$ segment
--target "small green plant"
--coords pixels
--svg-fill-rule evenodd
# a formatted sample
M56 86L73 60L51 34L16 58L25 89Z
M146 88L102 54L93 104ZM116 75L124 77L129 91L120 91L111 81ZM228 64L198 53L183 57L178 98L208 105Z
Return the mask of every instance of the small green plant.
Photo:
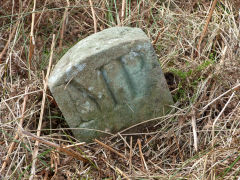
M192 72L192 70L191 69L186 72L184 71L172 68L171 70L170 68L170 72L171 72L178 77L183 80L184 80L188 77L191 76Z
M183 88L182 85L179 85L178 87L178 91L177 92L173 97L174 102L176 102L181 99L183 98L183 100L185 96L186 98L186 92Z

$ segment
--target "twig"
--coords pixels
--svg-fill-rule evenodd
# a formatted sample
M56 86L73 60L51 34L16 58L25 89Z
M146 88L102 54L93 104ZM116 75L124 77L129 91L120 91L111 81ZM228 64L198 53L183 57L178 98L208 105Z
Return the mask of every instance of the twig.
M126 3L125 0L122 0L122 5L121 18L121 26L123 26L124 17L125 13L125 7Z
M238 84L232 88L228 90L216 98L210 102L205 106L203 107L203 111L205 109L210 105L222 97L230 92L239 90L240 88L240 83Z
M205 177L206 169L207 165L208 155L206 155L204 163L204 166L202 176L202 180L203 180L207 177Z
M197 46L198 54L200 54L200 49L201 43L205 35L210 21L215 7L217 3L217 0L214 0L211 8L206 21L204 28L204 30L203 30L201 35Z
M22 114L19 124L18 131L17 131L15 136L14 139L10 145L9 149L8 150L7 155L3 163L2 167L0 171L0 175L3 172L7 164L7 163L9 160L10 155L14 148L16 144L16 140L18 140L19 136L19 131L23 124L25 109L26 111L26 103L28 98L27 94L24 98L24 99L22 107ZM25 93L27 93L28 89L28 87L25 88Z
M125 159L127 159L123 154L117 151L111 147L107 145L96 139L95 138L95 142L96 142L105 148L116 154L121 157Z
M82 143L78 143L66 146L62 147L65 148L70 148L78 146L82 146L87 143L84 142Z
M22 96L26 96L30 94L39 93L37 92L42 92L41 88L40 90L33 91L31 92L18 95L11 97L5 100L2 99L1 103L0 101L0 105L11 100L18 98Z
M142 151L142 147L140 139L139 140L138 138L137 143L139 147L139 151L141 159L142 165L142 167L143 171L147 170L148 172L148 169L143 155Z
M214 142L215 136L214 137L215 129L215 125L217 121L223 113L225 110L227 106L228 105L235 94L235 93L234 91L228 100L227 103L226 103L221 111L215 119L212 126L212 148L214 146Z
M212 133L211 131L212 137L212 148L214 148L215 140L215 133L214 135L215 131L215 125L218 120L225 110L227 106L228 105L235 94L235 93L234 91L223 108L219 114L215 119L212 126ZM212 179L215 178L215 167L213 168L211 168L211 173ZM213 151L212 158L212 163L213 165L216 161L216 157L214 152Z
M196 153L198 150L198 142L197 136L197 132L196 128L197 130L196 123L195 111L193 108L192 113L192 126L193 134L194 146Z
M55 44L55 33L53 36L51 48L51 52L50 56L49 63L45 80L43 80L44 87L43 92L43 98L42 100L41 111L38 125L37 132L37 136L39 137L41 133L42 122L44 111L45 102L46 98L46 92L47 88L48 76L49 76L52 63L53 52ZM31 180L33 179L35 175L36 165L38 150L39 141L37 140L35 143L35 147L33 153L32 160L33 160L32 164L31 175L29 179Z
M175 138L176 143L179 153L180 157L182 162L184 162L184 160L182 152L180 148L180 146L176 135L173 131L174 140Z
M149 119L145 121L143 121L139 123L133 125L127 128L122 130L123 131L118 132L122 134L123 132L128 131L128 130L143 124L145 124L149 122L155 121L161 119L166 119L164 118L169 119L174 115L169 115L168 113L168 115L156 117L156 118ZM112 137L112 138L117 136L115 135L113 136ZM124 135L126 135L125 133Z
M103 162L105 162L107 166L108 166L118 173L122 176L124 177L124 179L130 180L130 179L122 170L117 167L115 167L105 160L101 158Z
M161 31L159 31L156 38L152 43L154 46L156 44L161 34Z
M153 161L149 159L148 162L150 162L153 166L157 168L164 173L164 174L169 176L169 174L162 168L158 165L156 164L158 163L151 162Z
M33 31L34 31L35 14L36 2L36 0L34 0L34 4L32 12L32 20L31 25L30 40L29 51L28 62L29 68L28 66L29 70L29 77L31 80L31 75L30 71L32 67L32 63L31 62L34 51L35 44L34 35Z
M124 142L128 147L130 150L131 148L131 147L127 142L122 136L120 133L117 133L119 136ZM132 153L137 155L137 153L133 151L132 152ZM131 138L132 138L132 137L131 136Z
M69 148L65 148L60 146L60 145L54 143L41 138L27 131L22 130L22 133L26 135L37 142L39 142L47 145L57 149L59 152L63 152L75 158L84 162L86 162L90 163L91 162L87 159L83 157L82 156L82 155L77 152L76 152Z
M129 180L131 179L121 170L117 167L116 166L116 171L122 176L126 179Z
M19 23L19 20L14 27L10 35L9 34L9 38L4 48L0 54L0 65L2 61L2 59L3 57L6 52L10 42L11 42L12 39L14 34L15 34L17 27Z
M14 27L10 35L9 34L9 38L5 46L4 47L4 48L0 54L0 65L2 62L3 57L6 52L13 37L16 31L18 26L19 26L19 24L22 19L22 15L26 13L26 12L30 10L27 8L26 7L23 12L18 14L19 16L17 22L16 22ZM28 4L27 7L29 7L29 3L31 3L31 1L29 1L28 0ZM25 3L27 2L27 1L25 0L24 4ZM20 38L19 36L18 38Z
M48 0L45 0L45 1L42 7L44 8L42 9L40 15L35 24L35 28L37 26L39 28L41 20L45 11L47 7L46 5Z
M65 9L63 19L61 31L59 45L59 51L61 51L62 47L62 43L65 29L66 19L68 12L68 8L70 5L69 0L65 0L67 1L67 7Z
M129 162L129 168L131 174L132 172L132 158L133 154L132 143L132 135L130 138L130 149Z
M238 18L238 22L239 28L238 26L240 32L240 8L239 10Z
M175 33L176 37L177 36L180 29L182 25L183 24L179 24Z
M89 0L89 1L91 8L93 18L94 24L94 32L97 33L97 23L95 15L95 12L93 6L92 0Z

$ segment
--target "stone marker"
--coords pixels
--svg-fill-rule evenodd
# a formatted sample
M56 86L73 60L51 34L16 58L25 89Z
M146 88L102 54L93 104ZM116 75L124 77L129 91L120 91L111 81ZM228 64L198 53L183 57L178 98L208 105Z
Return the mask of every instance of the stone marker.
M80 41L67 52L56 65L49 78L48 84L53 95L68 124L72 128L80 128L72 130L74 135L80 140L88 142L97 137L105 135L97 130L114 133L122 129L148 119L164 115L169 108L168 105L173 103L171 95L169 91L163 74L153 48L146 34L140 28L120 27L113 27L92 35Z

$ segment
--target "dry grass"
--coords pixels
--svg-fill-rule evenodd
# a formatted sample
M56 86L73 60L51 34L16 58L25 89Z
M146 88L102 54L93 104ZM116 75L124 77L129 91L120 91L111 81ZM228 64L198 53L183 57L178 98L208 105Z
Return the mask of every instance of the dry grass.
M201 52L195 53L199 50L197 46L204 27L211 5L209 1L194 1L156 0L134 1L128 0L118 1L110 0L84 1L40 0L36 1L36 11L32 1L0 1L0 130L0 165L4 163L5 158L10 157L0 175L3 179L29 179L31 175L31 169L35 167L35 179L166 179L237 179L240 175L240 92L240 16L238 11L240 6L239 1L219 1L214 9L207 31L201 43ZM52 35L56 33L56 43L53 58L53 65L75 43L89 35L109 27L119 25L129 26L142 28L152 41L175 101L174 110L171 114L151 120L155 125L146 127L144 132L136 134L127 134L123 131L113 136L105 138L90 144L81 143L73 137L49 91L44 91L44 80L51 51ZM40 119L42 119L41 132L40 137L35 136ZM38 148L37 158L33 160L34 148ZM46 94L46 103L41 106ZM35 141L39 142L38 147L34 147ZM29 100L23 102L27 94ZM88 160L82 162L81 156ZM12 151L7 152L11 146ZM35 17L33 21L33 12Z

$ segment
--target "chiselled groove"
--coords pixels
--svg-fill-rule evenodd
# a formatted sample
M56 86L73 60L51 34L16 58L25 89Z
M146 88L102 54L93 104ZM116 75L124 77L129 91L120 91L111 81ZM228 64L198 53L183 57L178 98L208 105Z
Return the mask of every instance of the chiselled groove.
M104 82L106 87L109 94L112 99L115 106L119 103L118 102L114 93L111 87L110 86L108 76L106 70L102 67L98 70L100 71Z
M86 94L86 95L90 100L92 102L96 105L97 109L101 111L101 107L97 100L97 97L86 88L83 86L78 82L74 79L73 79L70 84L70 85L76 89L77 90L84 94Z
M143 69L145 65L145 63L144 59L142 55L139 56L141 65L141 69Z
M124 77L125 77L127 85L128 85L132 98L135 98L137 95L138 90L137 89L137 85L132 78L126 67L126 63L124 61L122 57L120 57L117 61L119 62L122 68ZM143 69L145 64L144 65L144 61L142 57L143 56L138 56L138 57L140 60L140 65L141 69Z
M127 85L130 91L131 96L133 99L136 95L135 84L131 78L131 77L127 69L126 68L125 64L122 59L122 58L118 59L117 62L119 62L122 68L123 72L123 76L125 77Z

